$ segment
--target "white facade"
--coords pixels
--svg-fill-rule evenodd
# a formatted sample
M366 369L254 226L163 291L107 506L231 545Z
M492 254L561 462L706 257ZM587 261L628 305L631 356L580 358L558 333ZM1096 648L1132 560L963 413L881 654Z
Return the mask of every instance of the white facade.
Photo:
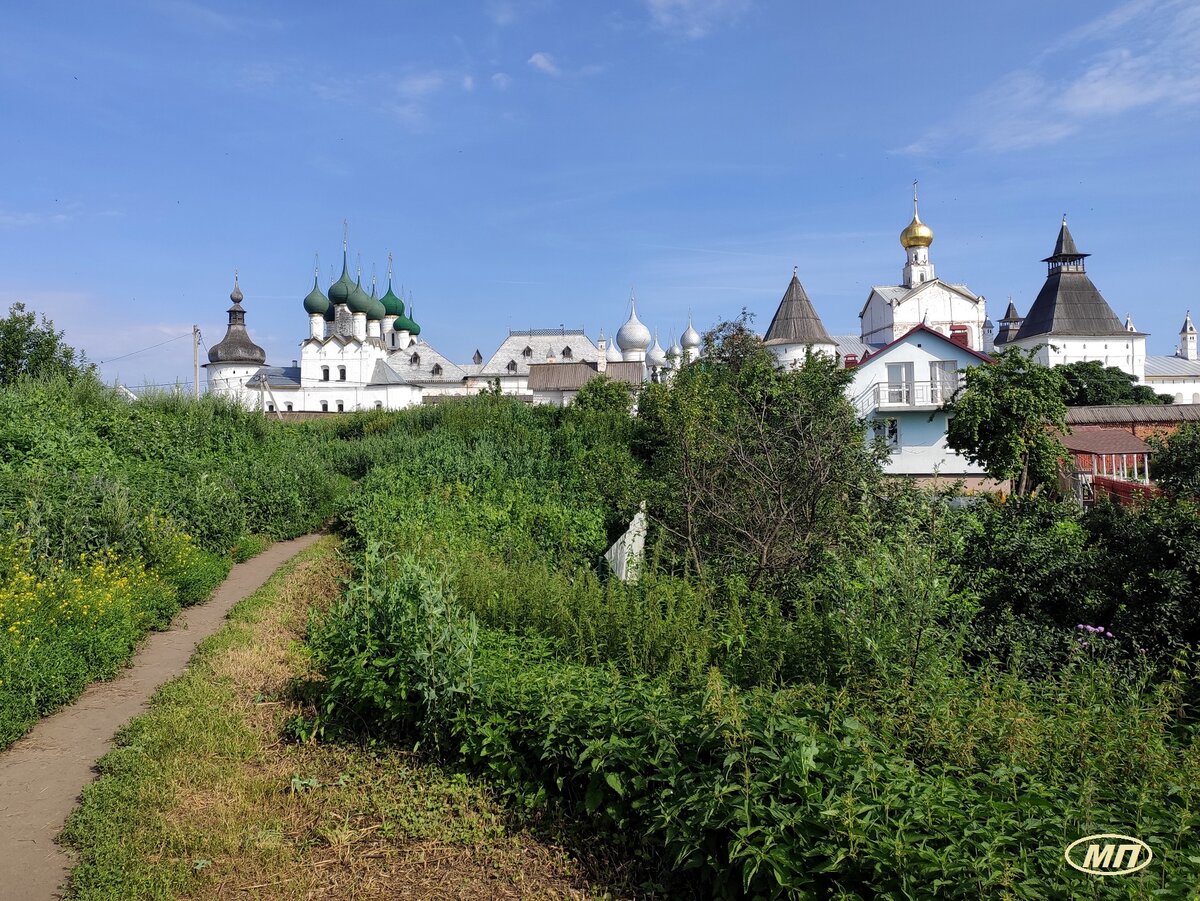
M916 326L923 324L949 337L957 331L965 333L968 346L983 353L986 343L986 325L988 321L985 298L974 294L964 285L949 284L936 279L910 286L873 286L860 315L862 340L871 345L889 344Z
M860 416L869 422L868 440L877 435L888 443L890 453L883 467L888 474L912 476L981 477L986 473L983 467L973 464L946 445L948 416L938 408L952 398L961 382L961 372L970 366L988 362L988 358L953 341L927 326L918 325L895 341L874 353L854 369L854 377L847 391Z
M1073 363L1093 361L1118 368L1135 376L1139 382L1144 381L1146 368L1146 335L1137 333L1127 333L1123 335L1097 336L1037 336L1013 340L1010 345L1029 350L1037 349L1033 356L1035 361L1047 367Z

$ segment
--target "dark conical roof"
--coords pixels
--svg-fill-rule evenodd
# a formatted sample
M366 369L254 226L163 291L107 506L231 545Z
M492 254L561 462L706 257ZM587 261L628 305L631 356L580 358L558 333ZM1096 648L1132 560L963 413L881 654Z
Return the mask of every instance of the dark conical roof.
M263 365L266 360L265 351L251 340L245 327L245 312L241 304L243 296L235 276L235 286L230 296L232 304L228 311L229 319L226 334L222 340L210 348L208 355L209 363L245 363Z
M1001 322L1010 321L1019 321L1021 318L1016 308L1014 303L1010 300L1004 316L1002 317Z
M1050 264L1046 280L1016 336L1020 339L1051 335L1085 337L1128 335L1129 333L1087 275L1081 261L1087 254L1080 253L1067 227L1064 217L1053 255L1044 261Z
M769 345L802 344L834 344L824 327L796 274L794 274L764 337L764 344Z
M1064 216L1053 254L1042 262L1065 262L1079 260L1090 255L1080 252L1068 228L1065 215Z

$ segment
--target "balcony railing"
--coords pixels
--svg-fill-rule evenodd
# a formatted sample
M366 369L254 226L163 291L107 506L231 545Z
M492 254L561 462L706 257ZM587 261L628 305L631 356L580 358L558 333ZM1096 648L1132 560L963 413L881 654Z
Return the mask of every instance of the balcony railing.
M895 411L933 409L950 400L962 383L957 379L943 381L880 382L873 384L856 399L856 406L860 416L865 416L877 410L888 410Z

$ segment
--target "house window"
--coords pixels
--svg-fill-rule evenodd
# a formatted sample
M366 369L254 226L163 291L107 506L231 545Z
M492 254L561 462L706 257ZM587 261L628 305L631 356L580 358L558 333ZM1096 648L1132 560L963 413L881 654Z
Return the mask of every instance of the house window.
M342 401L338 401L337 404L337 412L344 412L344 405Z
M435 363L431 371L432 375L439 376L444 372L440 364Z
M292 412L293 410L293 404L289 402L289 403L286 404L286 411L288 412Z
M321 401L321 412L329 412L329 405L327 401Z
M930 403L939 404L949 401L954 395L958 387L958 364L955 360L930 361Z
M899 420L895 418L873 419L872 424L873 436L875 440L883 442L890 452L894 453L899 451Z
M346 381L346 366L339 366L338 368L339 380L342 381Z
M321 374L322 381L330 381L330 371L328 366L323 366L321 370L322 376Z
M510 360L506 368L509 373L515 373L517 370L517 366L516 361Z
M568 346L563 348L561 355L563 359L572 359L572 349Z

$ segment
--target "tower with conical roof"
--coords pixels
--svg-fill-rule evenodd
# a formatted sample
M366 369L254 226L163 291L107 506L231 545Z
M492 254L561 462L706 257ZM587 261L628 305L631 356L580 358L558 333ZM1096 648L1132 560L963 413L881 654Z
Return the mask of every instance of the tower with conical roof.
M1035 358L1044 365L1050 366L1087 361L1095 361L1119 368L1142 381L1145 374L1145 333L1128 331L1086 273L1085 259L1091 255L1080 251L1069 229L1064 215L1052 254L1043 260L1047 265L1047 278L1011 344L1035 351Z
M799 365L809 352L823 353L832 358L836 356L837 346L825 329L822 322L798 277L798 269L794 268L792 277L764 337L764 344L776 357L781 366Z
M1000 321L1000 328L994 339L995 349L1001 349L1016 338L1023 320L1010 296L1007 309Z
M1180 342L1176 356L1189 361L1197 361L1200 357L1198 353L1198 337L1197 330L1192 321L1189 310L1185 315L1185 319L1180 332Z
M208 361L205 365L209 393L233 397L244 403L249 403L250 399L245 389L247 381L266 364L266 352L250 338L245 326L245 311L241 303L244 298L235 272L235 283L230 296L232 303L228 310L228 321L227 330L222 340L209 349Z

